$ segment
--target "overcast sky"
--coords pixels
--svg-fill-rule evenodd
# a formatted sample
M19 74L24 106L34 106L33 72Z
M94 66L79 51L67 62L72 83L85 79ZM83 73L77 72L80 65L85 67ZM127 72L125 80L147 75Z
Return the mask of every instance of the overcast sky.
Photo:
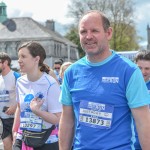
M150 27L150 12L149 14L150 10L150 0L135 0L135 1L137 4L135 14L136 16L135 21L137 29L138 34L143 38L143 42L142 40L141 45L146 45L147 47L147 25L149 25Z
M67 13L67 6L70 1L71 0L0 0L0 2L3 1L7 6L7 14L8 18L19 17L30 17L37 21L41 22L45 22L48 19L53 19L53 20L65 25L66 24L70 23L74 20L66 17ZM140 44L145 46L146 44L147 46L147 27L148 23L150 26L150 0L135 0L136 4L135 17L135 21L138 35L142 37L144 39L143 40Z
M67 10L67 6L70 0L0 0L1 1L3 1L7 6L7 13L8 17L23 17L23 16L27 17L31 17L37 21L41 21L42 22L47 20L48 19L52 19L59 22L63 24L69 23L70 19L69 20L66 16Z

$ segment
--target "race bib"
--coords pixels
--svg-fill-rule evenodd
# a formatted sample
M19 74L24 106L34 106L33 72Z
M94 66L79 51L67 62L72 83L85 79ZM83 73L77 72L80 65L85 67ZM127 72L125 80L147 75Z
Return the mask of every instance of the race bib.
M4 91L0 91L0 102L9 102L9 91L7 90L2 90Z
M111 105L106 104L98 103L87 101L81 101L80 105L79 109L80 107L79 118L79 123L86 126L95 127L93 128L107 129L111 128L111 127L113 116L114 107Z
M21 118L20 129L23 130L35 131L40 132L42 131L42 119L38 116L37 116L31 112L28 112L24 111L26 112L21 112Z
M27 94L26 96L25 94L24 101L24 108L22 112L21 111L20 121L21 119L20 127L22 130L26 130L40 132L42 131L42 125L43 121L41 117L38 116L33 113L30 107L30 103L31 101L34 97L34 95L32 94ZM43 98L41 94L35 97Z

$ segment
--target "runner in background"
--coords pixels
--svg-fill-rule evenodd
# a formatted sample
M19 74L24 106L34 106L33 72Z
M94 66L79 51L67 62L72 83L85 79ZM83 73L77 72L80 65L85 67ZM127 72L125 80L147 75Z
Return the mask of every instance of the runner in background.
M141 70L145 81L148 89L150 93L150 50L140 50L137 54L135 58L135 62Z
M141 50L136 54L135 61L135 62L141 70L142 73L146 84L147 88L150 94L150 50ZM136 129L136 125L135 128L136 139L135 146L136 150L142 150L142 148L141 148L138 136Z
M16 100L16 96L15 87L17 78L21 75L20 74L11 70L11 59L8 54L4 52L0 52L0 115L3 126L3 132L1 136L3 142L4 148L4 150L11 150L12 148L12 144L13 140L12 135L12 128L14 120L14 114L16 110L17 104Z
M58 79L60 86L62 84L62 80L59 74L60 74L59 71L60 73L60 68L63 63L63 60L61 59L57 59L59 60L55 60L53 67L54 72L57 78L57 81Z

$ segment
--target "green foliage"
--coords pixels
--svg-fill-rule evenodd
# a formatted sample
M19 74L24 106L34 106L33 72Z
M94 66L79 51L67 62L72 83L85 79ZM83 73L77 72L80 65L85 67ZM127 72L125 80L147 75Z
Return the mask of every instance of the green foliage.
M132 50L136 50L139 49L139 46L137 42L138 38L136 35L136 32L134 27L129 25L124 24L124 23L119 24L116 24L112 23L111 27L112 25L113 29L117 29L118 30L113 32L113 36L110 42L110 48L115 50L118 51L123 51L128 50L128 51Z
M71 27L69 31L66 35L65 37L74 43L78 46L79 54L80 58L84 56L85 54L85 53L81 47L78 33L78 29L75 27Z

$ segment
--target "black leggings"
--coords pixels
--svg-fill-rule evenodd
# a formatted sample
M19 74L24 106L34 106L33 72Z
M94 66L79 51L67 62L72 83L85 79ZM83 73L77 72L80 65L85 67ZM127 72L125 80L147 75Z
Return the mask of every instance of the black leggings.
M58 143L59 142L55 142L55 143L48 144L44 144L43 146L36 148L33 149L36 150L59 150ZM17 139L15 142L15 144L13 146L13 150L21 150L22 146L22 141Z

